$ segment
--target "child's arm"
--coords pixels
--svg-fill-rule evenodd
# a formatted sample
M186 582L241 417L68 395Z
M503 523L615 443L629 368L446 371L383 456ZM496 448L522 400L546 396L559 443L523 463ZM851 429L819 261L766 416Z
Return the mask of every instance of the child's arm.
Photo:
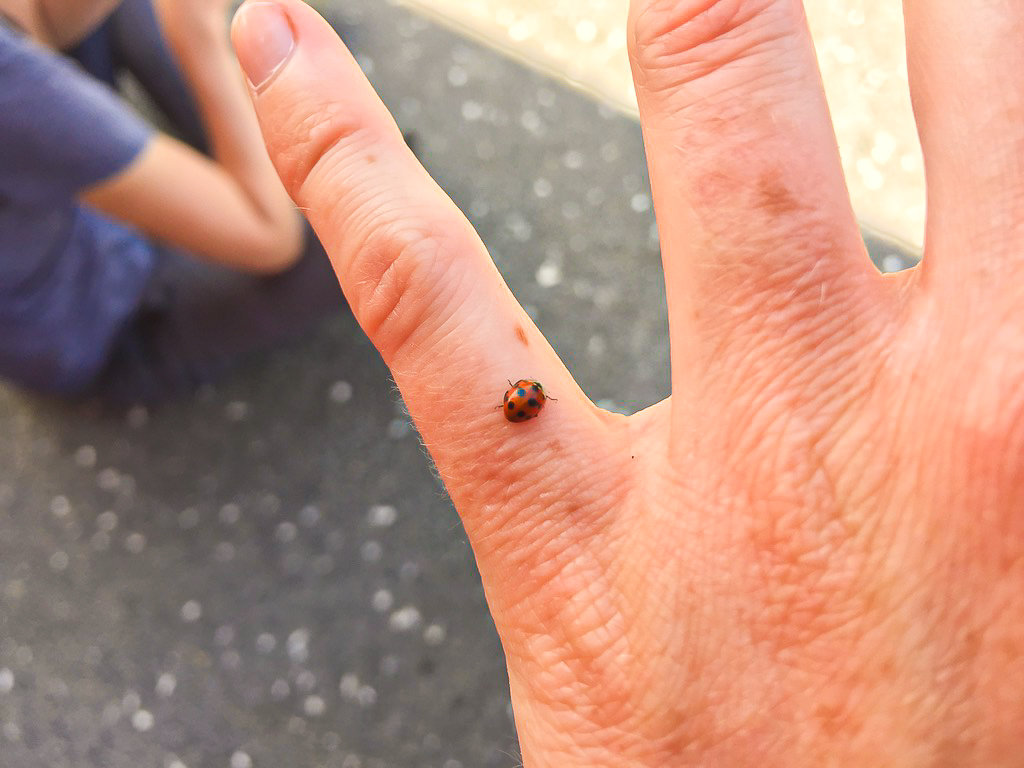
M191 251L214 262L249 271L270 272L288 267L298 256L302 242L301 222L267 157L244 82L228 42L226 4L220 0L203 2L175 1L155 4L170 44L195 95L210 143L212 160L173 138L158 134L125 170L84 190L79 199L106 213L136 226L145 233Z

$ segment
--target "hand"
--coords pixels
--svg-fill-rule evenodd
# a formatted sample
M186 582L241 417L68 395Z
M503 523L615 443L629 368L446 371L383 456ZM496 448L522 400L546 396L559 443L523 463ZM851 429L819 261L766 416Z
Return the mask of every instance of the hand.
M250 2L235 23L235 46L251 82L265 140L282 180L324 241L356 316L387 362L469 533L506 656L525 766L621 766L1020 765L1024 736L1024 339L1020 276L1024 202L1023 8L1013 3L906 0L913 95L926 158L930 214L924 267L897 275L881 276L867 260L847 195L802 8L796 0L635 0L630 21L631 52L663 248L671 333L672 398L628 418L605 412L589 402L507 288L466 220L417 163L355 63L326 23L298 0L278 0L300 42L281 68L259 60L252 41L280 9ZM507 385L529 372L560 399L527 424L509 424L493 408Z

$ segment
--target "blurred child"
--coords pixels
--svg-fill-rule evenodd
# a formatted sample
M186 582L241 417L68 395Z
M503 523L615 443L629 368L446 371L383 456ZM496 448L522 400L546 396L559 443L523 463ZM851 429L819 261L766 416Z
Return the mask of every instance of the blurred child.
M32 390L77 397L94 396L111 403L154 402L189 391L246 355L297 336L345 303L327 259L293 207L266 155L249 99L227 38L227 0L0 0L0 376ZM166 118L176 138L152 128L113 90L120 72L130 72Z

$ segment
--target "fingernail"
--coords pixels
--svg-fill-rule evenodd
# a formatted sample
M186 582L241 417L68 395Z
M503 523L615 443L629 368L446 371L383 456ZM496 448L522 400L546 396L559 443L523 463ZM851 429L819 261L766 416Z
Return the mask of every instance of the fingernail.
M234 22L234 36L238 60L253 89L259 90L267 85L287 61L295 46L295 36L290 20L282 8L274 2L249 2L242 6L237 13Z

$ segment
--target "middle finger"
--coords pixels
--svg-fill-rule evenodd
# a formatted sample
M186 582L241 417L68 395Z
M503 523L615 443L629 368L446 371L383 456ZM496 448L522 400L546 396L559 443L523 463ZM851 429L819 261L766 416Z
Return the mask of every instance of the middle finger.
M850 315L872 310L880 276L868 260L849 200L811 39L799 0L634 0L631 10L631 54L663 250L672 344L673 394L680 394L693 372L735 351L747 361L761 358L749 354L752 339L766 339L777 349L796 343L819 355L823 335L858 327Z

